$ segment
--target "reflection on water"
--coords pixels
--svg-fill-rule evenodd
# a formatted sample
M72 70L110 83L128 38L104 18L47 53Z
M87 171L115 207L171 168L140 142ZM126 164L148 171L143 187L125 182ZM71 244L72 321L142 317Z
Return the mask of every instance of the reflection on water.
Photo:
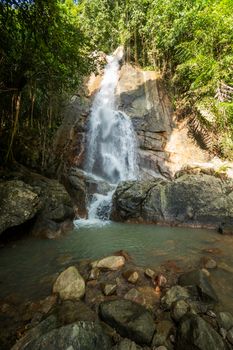
M18 293L23 299L44 297L50 293L52 282L58 272L65 267L83 259L95 259L112 253L121 249L128 250L137 265L153 267L176 260L179 267L185 269L198 265L202 256L211 256L217 261L219 268L211 271L212 281L225 307L233 309L232 297L233 293L233 257L232 253L233 243L233 237L220 235L213 231L196 229L161 227L153 225L132 225L114 223L101 227L80 228L57 240L42 240L31 238L18 241L0 249L0 299L12 293Z

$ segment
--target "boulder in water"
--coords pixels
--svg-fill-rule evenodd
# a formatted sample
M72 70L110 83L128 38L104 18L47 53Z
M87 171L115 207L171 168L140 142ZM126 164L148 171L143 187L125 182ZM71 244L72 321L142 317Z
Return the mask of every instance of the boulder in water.
M100 260L95 261L91 264L93 268L99 268L112 270L116 270L124 266L125 262L125 258L122 256L109 256Z
M74 300L79 299L84 296L85 292L85 282L83 278L79 273L75 266L70 266L70 267L63 271L58 277L53 286L53 293L58 293L61 299L66 300L71 299L69 300Z

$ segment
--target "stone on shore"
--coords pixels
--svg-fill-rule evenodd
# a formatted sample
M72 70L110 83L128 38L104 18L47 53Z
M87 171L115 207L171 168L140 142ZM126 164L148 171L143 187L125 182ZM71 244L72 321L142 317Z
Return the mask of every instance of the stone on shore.
M117 270L124 266L125 262L125 258L122 256L109 256L102 259L95 261L91 264L92 266L92 268L97 268L113 270Z
M126 337L134 341L139 344L150 344L155 330L155 326L153 318L150 312L144 307L134 302L127 300L122 299L120 300L106 301L100 304L99 312L101 319L113 327L119 332L121 336Z
M75 266L70 266L59 275L53 286L53 293L58 293L60 298L64 300L75 300L79 299L83 297L85 293L85 282L83 278L78 271Z

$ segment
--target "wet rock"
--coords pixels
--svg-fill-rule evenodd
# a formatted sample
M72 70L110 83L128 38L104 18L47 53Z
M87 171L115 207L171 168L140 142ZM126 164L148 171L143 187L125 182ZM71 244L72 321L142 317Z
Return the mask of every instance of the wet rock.
M80 321L73 324L64 326L53 330L45 334L34 340L29 344L21 348L23 350L36 350L45 349L54 350L63 349L88 350L97 350L95 349L107 350L111 349L111 342L109 337L105 335L100 325L96 323L90 322L84 322Z
M153 281L154 285L158 286L159 287L163 287L167 284L167 280L165 276L164 275L160 273L161 274L159 274L153 278Z
M102 319L107 323L113 327L124 337L126 337L140 344L149 344L151 343L155 328L154 320L150 312L140 305L131 301L122 299L123 300L117 300L104 302L100 304L99 314Z
M0 182L0 234L9 228L22 224L27 221L31 219L38 213L42 206L42 203L38 195L35 191L33 187L27 184L22 181L14 180L8 181Z
M123 266L124 266L125 262L125 258L122 256L110 256L96 261L91 264L93 268L100 268L112 270L117 270Z
M233 317L231 313L229 312L219 312L217 316L217 321L219 325L219 327L223 328L227 330L231 329L233 326Z
M103 285L102 289L104 294L107 296L115 294L115 293L117 289L117 285L115 284L105 284L107 285Z
M135 218L141 218L146 221L176 224L184 224L192 226L196 225L201 226L210 225L217 228L219 226L219 222L224 221L230 223L233 219L233 201L232 192L233 180L223 181L213 176L203 174L197 175L190 175L186 174L172 181L165 181L161 179L119 183L113 198L113 218L123 221Z
M35 327L29 330L23 337L18 340L12 348L11 350L31 349L30 348L30 343L34 340L38 338L42 335L58 327L59 325L57 318L53 315L51 315L41 322Z
M195 349L202 350L210 349L213 350L226 350L226 346L225 343L219 334L205 321L200 317L196 315L190 314L186 314L181 320L178 328L177 337L177 342L176 349L179 350Z
M167 347L163 346L158 346L160 347L153 348L153 350L168 350Z
M61 303L61 304L57 306L56 313L58 320L61 325L65 325L73 323L79 321L95 321L97 320L97 316L86 304L81 301L76 301L66 300Z
M59 275L53 286L53 293L58 293L60 298L64 300L71 299L76 300L81 298L85 293L85 281L74 266L71 266L68 268Z
M223 328L220 328L219 331L220 334L225 341L227 334L227 330Z
M211 302L215 303L218 302L218 298L211 284L210 283L208 278L205 273L201 270L193 270L195 271L188 272L180 276L178 281L181 286L196 286L197 289L200 297L202 301L207 302Z
M143 349L139 346L134 342L128 339L123 339L123 340L112 348L112 350L138 350Z
M177 323L190 309L190 305L184 300L178 300L172 304L171 315L172 319L176 321Z
M144 273L146 276L152 279L155 275L155 271L151 270L153 269L147 268Z
M227 334L226 337L227 335L227 339L233 346L233 328L231 328L227 333Z
M133 284L136 284L139 278L139 275L137 271L132 270L128 270L124 272L123 273L123 277L129 282Z
M162 296L161 303L164 309L170 309L172 304L177 301L180 300L185 300L190 298L190 295L187 289L183 287L176 285L169 289L163 297Z
M152 342L152 346L157 346L155 347L162 346L170 347L170 339L169 337L173 329L173 323L167 320L163 320L156 324L156 329Z

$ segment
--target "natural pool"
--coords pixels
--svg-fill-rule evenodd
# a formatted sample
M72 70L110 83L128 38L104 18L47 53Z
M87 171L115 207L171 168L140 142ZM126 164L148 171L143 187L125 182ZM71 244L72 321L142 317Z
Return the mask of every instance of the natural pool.
M169 227L162 227L154 225L111 223L101 227L84 227L73 231L57 240L47 240L28 237L9 243L0 249L0 299L12 294L17 294L23 300L41 298L50 294L53 279L55 274L61 271L66 267L83 259L96 259L110 254L118 250L124 249L131 255L137 265L155 268L171 260L181 269L185 269L199 266L201 257L210 255L218 264L218 268L211 271L211 280L222 303L221 307L233 311L233 236L223 236L212 230Z

